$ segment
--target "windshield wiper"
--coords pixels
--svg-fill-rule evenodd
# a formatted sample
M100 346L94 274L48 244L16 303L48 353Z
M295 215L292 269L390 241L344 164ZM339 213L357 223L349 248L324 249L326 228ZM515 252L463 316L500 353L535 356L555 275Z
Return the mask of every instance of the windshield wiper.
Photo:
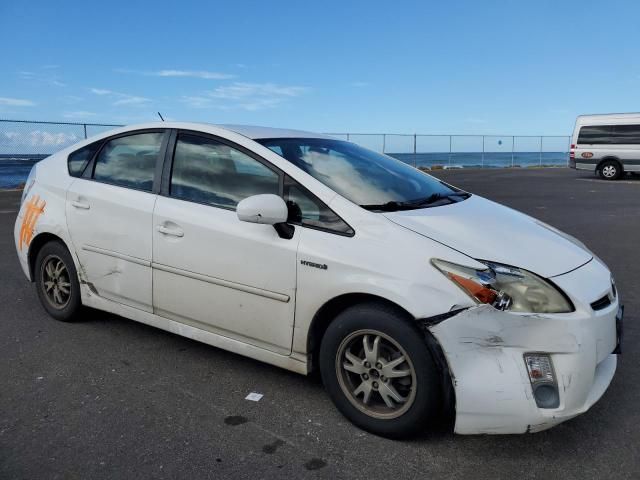
M466 192L459 191L445 194L441 193L435 193L425 198L408 201L390 201L383 204L375 204L359 205L366 210L393 212L391 211L409 210L429 207L444 200L448 201L450 203L455 203L467 198L472 195Z

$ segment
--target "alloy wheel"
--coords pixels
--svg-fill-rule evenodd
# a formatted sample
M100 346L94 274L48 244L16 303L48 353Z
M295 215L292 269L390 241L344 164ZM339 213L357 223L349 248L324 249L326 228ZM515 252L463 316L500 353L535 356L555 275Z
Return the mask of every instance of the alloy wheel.
M603 176L607 178L612 178L616 176L617 172L617 170L615 166L611 165L607 165L603 167L602 172Z
M49 303L55 308L60 310L65 308L69 302L71 295L71 283L67 267L63 260L56 255L48 255L42 263L41 273L42 283L41 287Z
M350 402L362 412L374 418L387 419L397 418L406 412L415 401L417 381L414 367L408 354L397 342L384 333L373 330L360 330L350 334L341 342L336 355L336 372L341 389Z

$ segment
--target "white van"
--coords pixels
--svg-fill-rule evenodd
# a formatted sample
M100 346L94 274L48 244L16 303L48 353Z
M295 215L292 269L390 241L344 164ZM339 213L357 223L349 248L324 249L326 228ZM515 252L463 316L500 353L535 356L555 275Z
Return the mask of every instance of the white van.
M457 433L518 433L542 431L588 410L605 392L616 370L623 311L610 270L579 241L535 219L445 183L399 161L350 143L315 133L268 128L165 122L127 127L104 133L59 152L36 164L27 182L15 228L15 246L26 277L34 282L43 307L54 319L69 321L87 318L82 306L103 310L303 374L319 369L326 389L339 410L356 425L383 436L400 437L429 428L433 419L452 411Z
M631 113L621 114L582 115L577 117L571 143L569 167L577 169L594 171L599 174L601 178L608 180L616 180L628 172L640 172L640 113Z

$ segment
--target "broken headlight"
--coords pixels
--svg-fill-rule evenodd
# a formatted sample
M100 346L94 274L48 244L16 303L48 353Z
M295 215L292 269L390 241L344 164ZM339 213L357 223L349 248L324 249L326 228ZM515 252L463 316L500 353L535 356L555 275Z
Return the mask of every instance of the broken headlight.
M479 270L436 259L432 263L439 270L473 299L478 303L493 305L496 309L516 312L539 313L565 313L573 311L573 307L570 302L556 287L546 280L528 271L514 267L491 262L481 262L487 265L487 269Z

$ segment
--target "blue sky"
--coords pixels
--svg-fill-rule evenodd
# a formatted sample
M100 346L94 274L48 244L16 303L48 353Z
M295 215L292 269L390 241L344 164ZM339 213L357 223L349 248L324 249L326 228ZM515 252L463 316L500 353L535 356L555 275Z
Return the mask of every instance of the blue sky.
M525 1L397 1L256 1L104 2L3 0L0 4L0 39L2 47L0 70L0 118L125 123L155 120L158 109L169 119L292 127L329 132L466 133L509 134L570 134L576 115L582 113L640 111L639 2Z

